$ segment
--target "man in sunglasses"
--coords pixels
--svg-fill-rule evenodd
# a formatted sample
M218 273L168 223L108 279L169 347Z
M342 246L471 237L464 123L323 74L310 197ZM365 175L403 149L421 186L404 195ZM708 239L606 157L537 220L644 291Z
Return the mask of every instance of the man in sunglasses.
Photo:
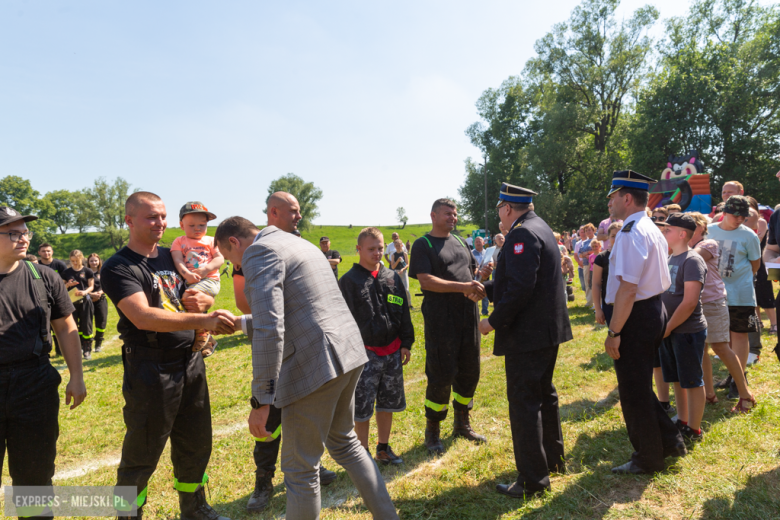
M66 390L66 404L72 404L71 409L81 404L87 395L82 373L80 340L72 314L74 310L63 281L55 271L25 261L32 234L25 223L37 220L35 216L20 214L11 207L0 206L0 347L0 425L0 441L7 449L13 486L40 486L41 496L50 496L55 467L56 445L59 432L58 415L60 402L58 389L61 379L59 372L50 364L49 355L52 347L51 328L57 332L69 373L69 380ZM27 517L53 514L44 507L18 508L16 514ZM5 448L0 456L0 464L5 454Z

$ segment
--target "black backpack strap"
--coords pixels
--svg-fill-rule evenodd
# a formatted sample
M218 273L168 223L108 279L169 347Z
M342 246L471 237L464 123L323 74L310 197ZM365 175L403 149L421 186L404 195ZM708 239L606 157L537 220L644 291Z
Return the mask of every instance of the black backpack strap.
M48 291L42 278L32 262L25 261L29 271L33 278L33 285L36 298L38 303L39 319L39 333L34 347L33 354L37 357L42 355L44 344L51 344L49 327L50 321L50 314L51 310L48 298Z

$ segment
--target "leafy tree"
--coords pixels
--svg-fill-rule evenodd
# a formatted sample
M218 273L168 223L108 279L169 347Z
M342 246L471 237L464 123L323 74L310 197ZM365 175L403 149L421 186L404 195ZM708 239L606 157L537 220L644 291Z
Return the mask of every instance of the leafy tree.
M99 218L96 206L91 196L89 189L83 189L76 192L72 192L72 198L77 209L74 215L73 227L80 233L84 233L88 229L98 227Z
M397 207L397 217L398 221L402 224L402 229L404 229L406 224L408 221L408 217L406 213L406 211L403 207L399 207L398 209Z
M298 229L306 230L310 227L313 220L319 216L317 203L322 199L323 195L322 190L316 187L313 183L305 181L293 173L289 173L273 181L272 181L268 189L268 193L267 202L271 195L278 191L282 191L292 194L299 202L302 218L298 225Z
M39 244L50 239L52 232L57 228L50 218L54 211L52 203L40 197L40 193L32 188L30 181L17 176L8 176L0 179L0 205L8 206L13 208L20 213L36 215L40 219L26 224L34 234L31 250Z
M94 205L97 217L96 225L102 232L106 233L113 248L117 251L123 247L129 236L124 220L124 204L130 193L130 183L121 177L116 178L112 184L103 177L95 180L93 187L85 192Z
M68 190L58 190L47 193L44 198L51 203L53 210L50 219L55 223L61 234L67 233L69 229L73 227L75 222L75 218L79 211L79 207L74 197L75 193Z
M614 19L619 0L584 0L573 12L568 22L555 25L552 31L535 43L537 56L527 62L520 78L510 78L497 90L487 90L476 104L484 123L473 125L466 131L473 143L482 150L484 161L481 165L472 160L466 161L466 181L460 191L465 211L472 221L481 221L484 214L485 172L488 180L488 194L496 192L502 180L532 189L540 194L535 200L535 207L553 227L572 226L584 221L603 218L607 213L605 201L591 190L597 185L601 195L612 171L626 166L626 130L630 116L626 111L648 71L646 63L652 42L647 32L658 18L658 11L650 6L640 8L627 20L619 22ZM497 218L488 212L489 220L497 226Z
M669 155L680 155L690 149L698 150L707 172L712 174L715 195L720 191L716 187L729 180L738 180L744 184L747 193L775 200L780 196L780 186L772 175L780 166L780 45L780 17L776 8L763 8L753 1L739 0L699 0L693 4L688 16L672 19L667 24L668 40L662 48L661 67L646 91L640 96L635 121L630 134L632 161L636 168L649 172L661 172Z

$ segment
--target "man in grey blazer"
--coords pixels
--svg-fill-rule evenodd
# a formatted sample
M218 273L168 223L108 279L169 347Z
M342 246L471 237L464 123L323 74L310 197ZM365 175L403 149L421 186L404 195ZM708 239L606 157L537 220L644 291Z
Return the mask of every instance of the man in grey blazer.
M251 337L253 358L252 409L248 421L252 435L258 438L271 436L265 427L270 405L274 404L282 410L282 428L285 438L282 448L281 465L287 490L287 517L302 520L319 518L320 506L319 466L324 444L335 461L345 468L374 518L393 519L398 517L378 468L370 456L361 446L354 431L354 391L367 358L359 330L343 298L328 262L317 247L284 231L288 220L297 213L298 203L292 195L278 191L270 197L268 203L268 227L260 231L249 221L240 217L231 217L220 223L214 238L224 256L242 269L245 277L245 294L252 310L252 316L243 316L235 323Z

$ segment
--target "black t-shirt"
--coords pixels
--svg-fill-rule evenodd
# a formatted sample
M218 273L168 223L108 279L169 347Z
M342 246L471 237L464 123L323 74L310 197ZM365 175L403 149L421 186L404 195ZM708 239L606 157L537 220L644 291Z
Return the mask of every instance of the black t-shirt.
M410 257L409 276L417 280L419 274L428 274L444 280L465 283L473 281L476 267L476 261L467 245L454 235L444 238L425 235L414 242ZM462 305L470 301L461 293L439 293L427 291L423 291L426 301Z
M338 251L331 249L326 252L324 252L325 257L329 260L334 259L341 259L341 257ZM338 277L338 264L334 266L332 266L332 268L337 279Z
M51 263L47 265L40 262L40 259L38 265L44 266L53 270L57 273L61 275L67 267L66 263L64 261L57 259L52 259Z
M10 273L0 275L0 364L5 364L23 361L31 357L37 340L40 336L40 315L38 299L35 291L33 274L25 263L20 262L17 268ZM37 264L33 264L44 282L51 311L51 321L72 315L74 307L69 298L63 280L51 269L39 269ZM44 346L42 354L50 353L51 345L50 339Z
M770 218L767 236L767 244L772 245L776 245L780 244L780 210L775 210Z
M606 250L598 254L594 260L594 265L597 265L602 268L602 274L601 297L602 305L606 305L607 282L609 275L610 251Z
M95 272L94 275L94 281L93 292L98 292L102 290L102 285L101 281L100 272Z
M70 287L68 290L78 290L82 291L87 289L89 286L89 280L94 278L94 273L90 268L84 267L79 271L75 271L72 266L59 273L65 283L71 280L78 282L78 285Z
M101 270L103 290L117 308L119 319L117 327L124 344L152 347L148 344L146 332L138 329L122 312L117 305L123 299L139 292L145 293L150 306L176 312L185 312L179 298L185 289L185 282L177 271L170 252L168 248L158 247L158 256L154 258L146 258L125 247L107 261ZM194 330L165 333L157 333L158 347L164 349L189 348L194 340ZM143 276L140 280L129 266L138 265Z

